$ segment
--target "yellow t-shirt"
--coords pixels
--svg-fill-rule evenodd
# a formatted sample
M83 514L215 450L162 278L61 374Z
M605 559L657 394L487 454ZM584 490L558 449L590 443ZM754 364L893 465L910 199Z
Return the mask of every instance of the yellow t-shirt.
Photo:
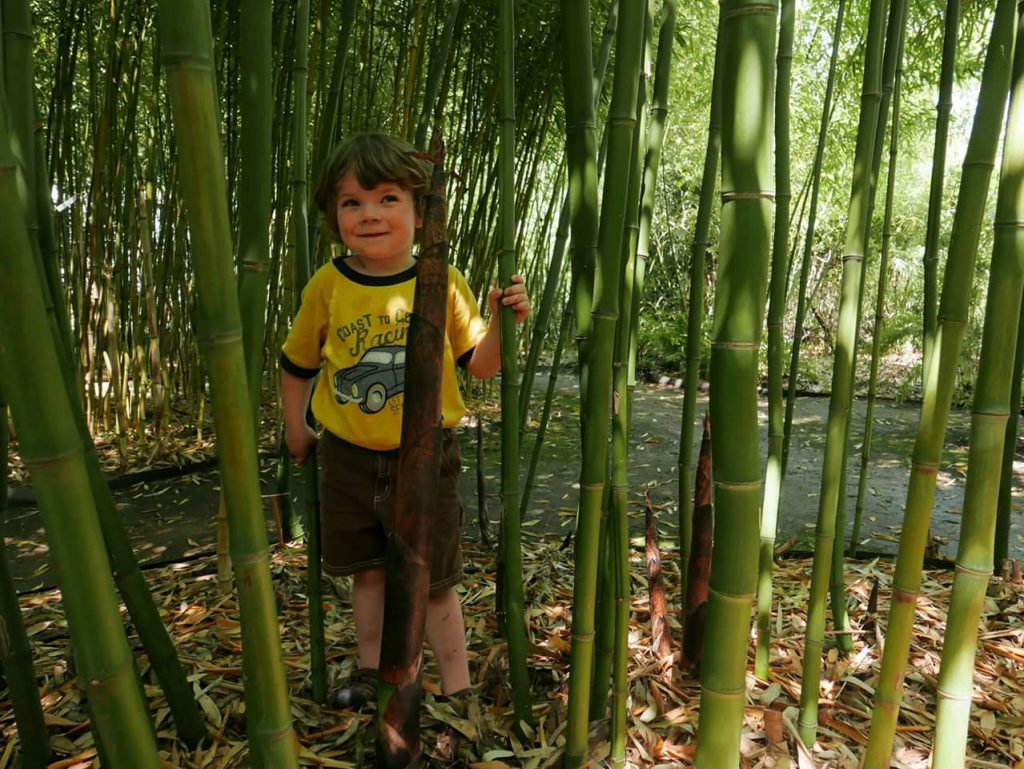
M319 376L312 399L312 410L316 419L329 431L348 442L373 450L390 450L400 446L406 338L413 306L417 266L392 276L369 276L353 270L343 258L338 258L318 269L303 291L301 305L281 352L281 367L302 379ZM455 363L470 353L487 330L465 278L456 268L449 266L442 386L442 414L444 427L454 427L466 412L456 378Z

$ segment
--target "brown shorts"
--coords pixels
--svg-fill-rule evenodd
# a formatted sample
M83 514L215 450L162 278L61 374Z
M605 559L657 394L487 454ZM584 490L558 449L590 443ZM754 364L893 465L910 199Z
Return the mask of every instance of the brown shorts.
M320 488L321 531L324 572L337 577L384 566L388 534L393 528L399 450L375 451L351 444L325 430L318 447L322 469ZM430 527L432 541L430 593L434 594L458 584L462 577L461 534L463 512L457 489L461 465L458 439L449 428L443 431L441 469L434 518Z

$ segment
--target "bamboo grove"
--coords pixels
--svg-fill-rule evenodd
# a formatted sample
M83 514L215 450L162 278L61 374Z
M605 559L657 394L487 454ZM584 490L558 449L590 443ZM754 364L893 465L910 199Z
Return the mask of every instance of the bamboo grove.
M490 286L524 275L535 309L523 331L502 311L500 386L467 384L473 404L491 404L501 449L495 645L503 645L508 728L520 750L537 741L537 700L563 698L558 762L571 769L599 760L610 766L644 765L630 738L639 703L631 672L638 586L631 576L641 499L663 494L661 536L672 543L678 595L669 596L676 654L660 654L658 674L700 682L687 759L711 769L752 765L743 750L751 683L774 681L778 654L777 535L796 494L816 500L797 708L786 714L792 734L813 748L829 690L822 663L865 647L847 605L848 562L861 556L872 461L875 400L894 348L917 361L887 385L920 401L883 646L877 655L870 725L857 758L868 768L891 765L936 494L953 406L971 409L963 517L935 700L933 767L962 766L967 755L975 654L990 578L1013 556L1013 477L1024 348L1024 3L899 0L729 0L685 5L672 0L337 0L179 0L0 0L0 469L0 514L9 474L26 470L37 496L101 766L160 767L163 733L153 730L132 637L150 659L180 742L191 750L211 736L158 607L150 596L97 457L97 443L109 445L122 471L167 461L175 425L188 424L197 443L215 439L220 471L219 591L238 595L249 765L268 769L300 765L281 634L301 634L309 662L301 696L326 704L329 648L325 649L317 503L292 511L275 361L308 277L333 255L310 198L326 155L339 138L382 129L442 158L448 183L434 197L420 266L438 276L447 257L483 301ZM534 492L567 381L580 440L568 454L580 495L571 537L572 585L566 672L556 696L536 690L533 589L524 576L522 527L545 503ZM425 495L437 473L436 396L428 352L411 392L429 394L403 426L425 451L403 454L406 519L389 554L388 627L412 622L428 581L399 551L423 543ZM37 769L55 760L7 557L0 559L0 665L15 715L21 766ZM376 765L405 767L418 761L421 625L384 644ZM640 380L669 371L680 376L678 463L663 490L638 480L633 402ZM258 469L260 452L275 456L285 535L305 545L307 627L279 623ZM788 483L801 383L812 378L830 395L813 490ZM694 447L704 380L710 421L697 470ZM301 471L316 490L316 459Z

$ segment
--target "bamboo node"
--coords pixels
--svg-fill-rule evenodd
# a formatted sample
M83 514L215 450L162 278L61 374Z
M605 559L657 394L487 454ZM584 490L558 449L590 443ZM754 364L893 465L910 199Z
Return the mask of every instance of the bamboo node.
M755 593L736 594L726 593L715 588L709 588L709 595L715 595L721 600L730 603L741 604L751 603L756 595Z
M918 590L910 591L894 587L892 597L895 602L915 605L920 594Z
M993 569L990 567L986 569L977 569L957 563L955 567L955 571L964 575L980 577L986 580L991 577L993 573Z
M746 200L756 200L761 199L774 200L776 196L775 190L759 190L755 191L723 191L721 194L721 200L723 204L731 201Z
M199 343L200 347L204 349L232 344L242 340L242 333L240 327L239 329L217 334L213 334L200 338Z
M31 458L23 456L24 465L29 468L41 468L59 464L84 453L81 445L68 450L45 456Z
M715 480L714 484L717 489L723 489L741 491L759 490L761 486L761 479L748 481L735 481Z
M998 221L994 223L993 228L994 230L1007 229L1013 230L1018 229L1024 229L1024 220L1017 220L1013 221Z
M746 687L734 690L721 690L702 685L702 691L716 697L729 698L746 697Z
M971 702L974 693L970 693L962 695L952 693L942 687L937 687L937 696L940 698L955 702Z
M776 3L763 3L735 8L722 12L722 21L736 17L750 15L765 15L770 14L774 17L778 12Z

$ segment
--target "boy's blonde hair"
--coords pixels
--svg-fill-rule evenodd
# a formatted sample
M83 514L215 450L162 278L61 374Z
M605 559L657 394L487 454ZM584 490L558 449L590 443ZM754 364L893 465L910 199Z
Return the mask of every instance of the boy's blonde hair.
M432 164L418 155L413 147L404 141L383 133L369 132L354 135L337 145L332 151L325 165L315 192L315 200L322 217L324 231L334 242L341 242L336 213L337 187L343 177L351 172L362 187L371 189L382 183L396 184L412 192L417 212L422 215L423 202L431 182Z

